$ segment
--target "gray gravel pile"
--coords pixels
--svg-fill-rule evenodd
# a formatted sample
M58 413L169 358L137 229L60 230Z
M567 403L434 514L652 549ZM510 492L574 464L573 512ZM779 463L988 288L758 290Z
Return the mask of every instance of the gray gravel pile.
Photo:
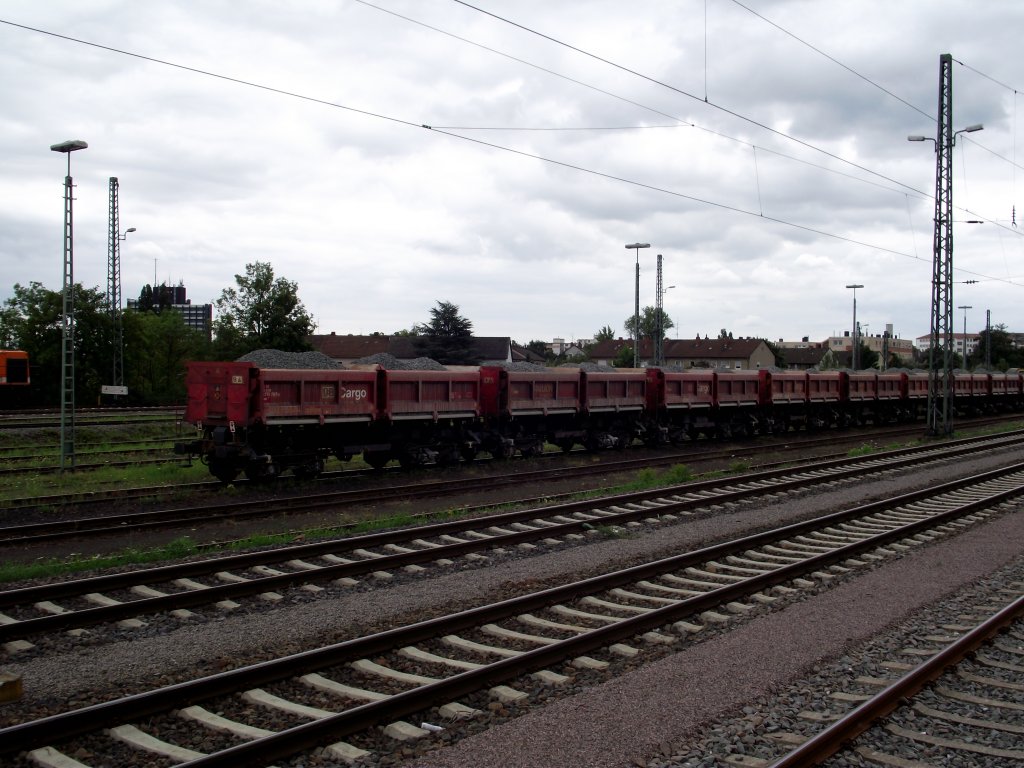
M580 363L568 363L558 366L562 368L577 368L584 371L595 372L607 372L617 370L613 367L590 362L582 362Z
M289 352L271 349L257 349L238 358L237 362L251 362L263 369L312 369L327 370L341 369L345 367L328 356L316 351L300 352Z
M445 366L430 358L422 357L411 359L400 359L389 353L377 353L355 360L352 364L369 365L378 365L387 370L432 370L441 371L448 370Z
M486 365L492 365L500 367L508 371L523 372L545 372L550 370L547 366L541 365L524 361L517 362L499 361L483 363Z

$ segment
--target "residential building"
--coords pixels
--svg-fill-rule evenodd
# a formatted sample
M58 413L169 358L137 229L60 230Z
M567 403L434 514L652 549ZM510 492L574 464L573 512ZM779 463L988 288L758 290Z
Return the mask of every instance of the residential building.
M665 339L663 346L666 367L733 369L749 369L768 368L775 365L774 355L763 339L699 339ZM632 344L631 340L621 339L596 342L588 348L591 361L600 364L611 365L623 348ZM643 339L640 348L641 365L645 367L650 364L653 352L650 340Z
M982 341L978 334L973 334L951 333L952 340L953 352L965 359L974 353L974 352ZM920 336L915 339L914 346L920 351L925 351L930 348L931 338L929 333L928 335Z

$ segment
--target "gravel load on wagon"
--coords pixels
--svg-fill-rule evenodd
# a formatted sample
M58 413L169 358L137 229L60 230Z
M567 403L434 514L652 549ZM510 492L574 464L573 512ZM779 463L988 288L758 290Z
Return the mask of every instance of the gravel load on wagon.
M300 352L289 352L271 349L259 349L248 353L239 358L236 362L251 362L263 369L319 369L324 370L341 369L345 367L328 356L316 351Z
M582 362L580 363L568 363L560 365L561 368L577 368L584 371L595 372L607 372L616 370L613 366L601 365L591 362Z
M378 365L387 370L434 370L441 371L448 370L445 366L430 358L422 357L405 360L397 358L389 353L378 353L354 360L352 364L367 365Z
M544 372L550 370L548 367L538 364L522 361L511 362L507 361L486 361L480 365L491 365L503 368L508 371L519 372Z

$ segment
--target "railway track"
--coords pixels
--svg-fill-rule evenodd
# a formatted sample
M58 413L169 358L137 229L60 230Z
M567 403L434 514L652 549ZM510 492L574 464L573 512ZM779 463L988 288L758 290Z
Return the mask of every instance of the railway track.
M1016 465L961 481L846 510L698 550L306 652L0 729L0 755L27 753L40 765L55 765L62 754L87 754L93 764L135 765L159 758L195 767L262 765L316 748L339 760L353 760L369 751L390 750L407 739L427 738L430 730L407 723L482 717L489 700L515 701L528 696L523 688L558 686L577 673L612 674L627 660L679 643L705 625L753 615L812 590L825 589L845 576L984 522L1024 495L1024 465Z
M283 599L281 591L303 589L312 594L356 585L358 579L390 580L394 573L418 573L431 566L449 567L466 559L480 563L509 552L521 553L568 546L592 536L626 531L633 527L665 525L696 514L808 489L989 451L1012 450L1024 442L1024 436L973 439L957 444L895 451L858 459L832 460L671 487L532 508L469 519L463 518L396 530L205 559L197 561L8 590L0 593L0 639L11 653L31 650L29 638L42 633L78 630L112 622L127 622L138 629L145 625L143 618L157 614L185 621L195 618L192 609L210 605L221 611L237 610L239 598L255 598L271 605Z
M598 464L510 473L498 476L431 481L388 486L384 488L357 489L256 500L232 502L219 501L204 505L34 523L0 526L0 545L22 546L88 537L129 535L134 531L187 527L219 521L248 519L308 512L314 509L442 496L517 484L525 485L568 476L604 475L658 466L736 458L756 454L764 449L755 447L730 448L723 451L704 452L608 461ZM987 443L992 437L977 437L951 442L952 446L967 446ZM835 440L800 442L802 448L820 446L835 447ZM911 455L921 449L911 448L872 455L881 456ZM219 483L191 485L195 491L219 488ZM818 460L845 460L844 453ZM1023 431L1006 433L1009 439L1014 435L1024 436ZM527 505L535 500L527 498L518 501Z
M862 444L867 440L878 442L920 436L920 428L903 426L864 433L845 431L825 437L812 437L802 434L760 441L755 445L730 445L712 450L699 449L658 455L633 461L634 466L661 466L672 463L709 461L727 458L731 459L757 455L769 449L777 451L804 450L820 446L833 447L844 444ZM114 501L129 501L135 499L149 499L178 494L183 491L216 490L224 487L223 482L210 480L204 482L87 492L0 500L0 509L32 509L37 507L69 509L100 505ZM329 483L352 477L379 474L379 470L361 469L324 472L315 482ZM962 425L974 428L1005 424L1017 418L979 418ZM551 459L564 455L559 452L532 458L531 461ZM231 484L240 487L255 485L246 479L237 479ZM492 459L475 459L474 465L492 464ZM131 466L137 462L125 462L122 466ZM622 465L625 472L629 467L627 462ZM181 460L177 457L162 463ZM384 470L398 472L397 467ZM588 453L581 449L573 453ZM292 478L285 478L282 482L288 482ZM112 466L106 463L97 466ZM80 469L91 468L83 465Z
M788 734L775 736L776 743L799 742L799 746L777 759L723 757L723 763L759 768L811 768L839 754L881 765L927 765L916 761L908 764L903 756L909 752L942 753L945 760L991 760L1024 763L1024 726L1019 723L1024 707L1019 701L1024 683L1024 586L1015 593L996 594L986 605L981 605L960 624L944 624L919 645L904 648L900 655L884 663L891 677L859 676L854 680L856 689L869 692L844 691L828 700L828 725L809 738ZM819 713L809 709L803 713L805 719L821 721Z
M76 409L74 416L75 426L103 426L174 421L179 421L183 410L182 406L165 406L167 407L129 408L102 408ZM58 428L60 423L60 409L33 409L21 411L0 411L0 430L13 429L33 429Z

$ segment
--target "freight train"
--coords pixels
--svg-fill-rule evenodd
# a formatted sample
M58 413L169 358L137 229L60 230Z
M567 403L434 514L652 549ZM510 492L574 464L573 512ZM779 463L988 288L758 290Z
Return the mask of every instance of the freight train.
M29 360L29 356L25 351L17 350L0 350L0 408L7 409L22 408L29 404L31 379Z
M250 362L193 362L188 364L185 421L195 426L197 438L176 443L177 454L200 457L214 476L227 483L243 473L251 479L271 479L288 470L298 476L316 476L330 455L346 461L359 454L369 466L380 468L393 459L406 468L427 463L450 464L486 453L496 458L540 453L547 442L568 451L578 444L592 450L623 447L638 439L653 447L702 437L721 438L909 421L922 418L927 406L928 374L921 371L830 371L615 369L554 368L524 371L511 366L450 367L445 370L393 370L374 365L331 370L262 368ZM1020 409L1024 403L1024 380L1017 370L1006 373L955 373L955 411L962 414Z

